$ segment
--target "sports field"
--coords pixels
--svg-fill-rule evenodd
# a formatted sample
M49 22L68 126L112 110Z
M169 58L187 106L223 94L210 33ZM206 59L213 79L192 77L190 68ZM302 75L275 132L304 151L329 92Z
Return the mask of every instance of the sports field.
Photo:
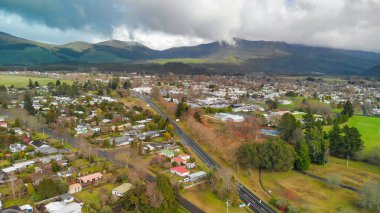
M29 79L31 79L33 83L36 81L38 81L39 85L44 86L51 82L55 83L57 79L47 78L35 77L31 77L15 75L0 75L0 85L3 85L8 87L12 85L13 85L16 87L24 87L28 86L29 82ZM70 84L72 83L72 81L60 79L61 83L65 83Z

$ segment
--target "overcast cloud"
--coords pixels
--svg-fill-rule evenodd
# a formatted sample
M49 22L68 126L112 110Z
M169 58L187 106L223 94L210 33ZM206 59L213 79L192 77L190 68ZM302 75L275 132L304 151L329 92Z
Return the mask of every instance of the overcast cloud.
M175 46L192 45L212 41L219 41L223 40L231 42L234 37L243 38L251 40L263 40L284 41L292 43L353 49L380 51L380 0L140 0L33 0L0 0L0 31L33 40L52 43L64 43L79 40L91 42L96 42L108 39L133 40L155 49L163 49Z

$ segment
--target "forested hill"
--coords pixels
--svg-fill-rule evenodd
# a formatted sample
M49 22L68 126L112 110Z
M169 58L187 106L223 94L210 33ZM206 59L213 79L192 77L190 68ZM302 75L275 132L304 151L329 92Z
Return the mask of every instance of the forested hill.
M378 75L378 70L367 71L380 64L380 54L370 52L346 50L290 44L284 42L252 41L240 39L235 39L235 44L231 45L223 42L215 42L187 47L178 47L160 51L151 49L139 43L110 40L94 44L77 41L62 45L52 45L28 40L0 32L0 66L5 67L15 66L38 67L62 67L66 65L74 67L85 66L101 67L120 64L124 67L135 67L135 64L163 64L169 62L181 62L200 67L212 72L245 73L260 72L286 74L316 74L339 75L356 75L365 74Z

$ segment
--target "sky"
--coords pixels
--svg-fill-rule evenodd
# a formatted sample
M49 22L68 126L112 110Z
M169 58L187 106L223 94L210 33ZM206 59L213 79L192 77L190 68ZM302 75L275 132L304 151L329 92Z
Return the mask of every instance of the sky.
M0 31L31 40L56 44L60 44L76 41L85 41L94 43L110 39L139 42L151 48L160 50L178 46L186 46L215 41L225 41L233 44L233 38L241 38L251 40L284 41L290 43L348 49L366 50L380 52L380 0L0 0Z

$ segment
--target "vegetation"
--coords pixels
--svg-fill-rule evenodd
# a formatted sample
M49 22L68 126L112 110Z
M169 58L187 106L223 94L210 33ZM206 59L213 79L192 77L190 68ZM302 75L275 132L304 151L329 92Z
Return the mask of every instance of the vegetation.
M361 190L361 198L359 202L359 204L361 207L375 210L380 210L380 182L370 182L363 186L363 187Z
M238 149L236 153L236 158L240 165L244 168L260 168L272 170L277 171L286 171L292 168L295 160L295 155L294 148L283 141L277 138L268 138L266 142L262 143L258 143L242 144Z

